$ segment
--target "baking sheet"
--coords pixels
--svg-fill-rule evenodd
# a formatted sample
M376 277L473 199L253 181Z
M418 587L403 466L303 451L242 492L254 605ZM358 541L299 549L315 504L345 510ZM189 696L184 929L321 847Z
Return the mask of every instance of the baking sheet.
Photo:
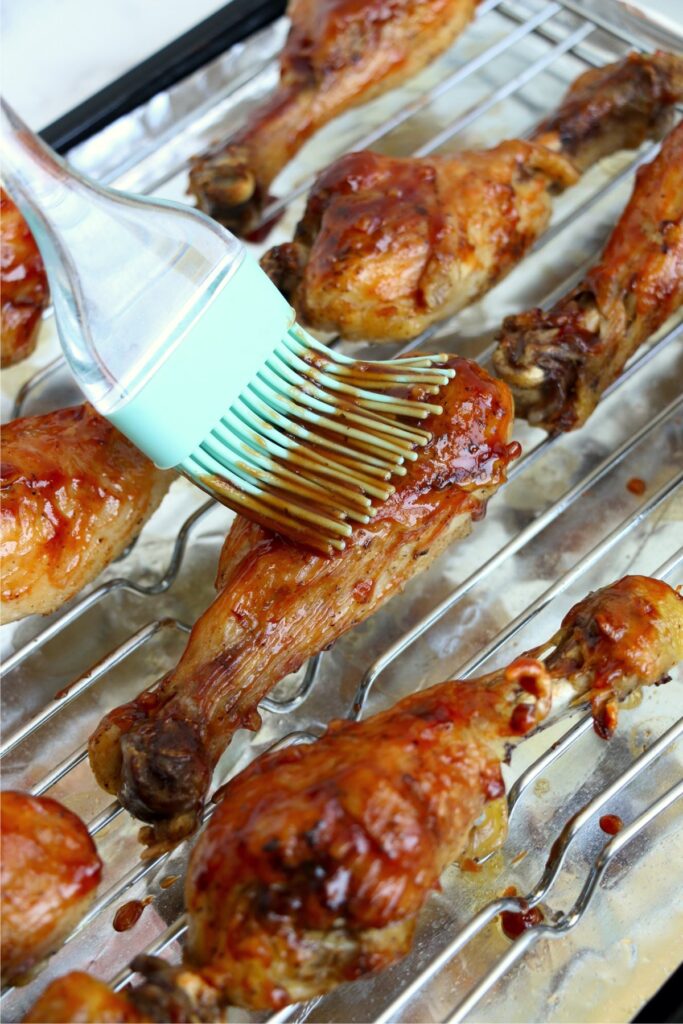
M628 1020L678 964L683 912L678 898L683 880L683 824L680 805L664 815L621 855L579 926L560 941L542 940L473 1013L472 1020ZM487 518L399 597L323 655L310 696L293 715L266 714L259 735L239 733L217 771L217 782L290 730L314 728L348 711L357 685L375 658L546 508L679 395L683 358L679 337L601 404L586 430L561 439L492 500ZM374 979L347 986L293 1017L321 1021L370 1021L485 901L515 883L521 892L536 881L551 843L566 819L632 762L634 755L683 714L680 670L668 686L647 691L640 706L623 714L619 733L609 745L589 733L548 771L516 809L508 842L479 875L451 868L423 914L416 946L407 959ZM369 712L410 691L454 675L525 608L673 478L683 462L683 421L678 413L495 573L483 581L382 673L371 693ZM175 198L184 196L186 158L238 123L276 80L275 56L287 30L283 19L82 145L72 155L73 163L102 180ZM167 593L151 599L116 590L4 680L2 696L5 734L13 732L62 689L143 625L168 617L190 625L211 600L213 573L231 515L217 506L195 528L176 581ZM96 836L106 867L100 897L110 892L113 900L54 957L35 981L3 999L3 1019L18 1020L49 979L77 966L110 978L175 919L182 909L182 882L162 890L161 879L182 872L186 846L143 875L138 865L137 825L123 814ZM538 303L597 253L631 191L630 177L523 264L485 299L458 316L426 346L474 356L485 349L504 314ZM104 712L158 679L175 661L185 639L181 628L169 624L5 759L3 785L28 788L83 742ZM550 636L567 608L589 590L631 572L653 573L681 545L681 491L631 530L480 669L486 671ZM274 184L281 195L452 71L510 32L513 23L494 11L474 23L452 50L405 87L339 119L317 134ZM406 154L547 52L549 42L534 35L515 47L375 144L383 152ZM560 98L566 86L586 66L567 53L513 97L489 110L444 147L445 152L492 143L525 131ZM205 500L187 482L178 480L132 551L103 576L149 582L164 574L180 522ZM405 1010L405 1020L441 1020L508 943L494 923ZM609 809L628 822L681 775L681 746L673 747ZM550 910L567 909L604 837L595 824L580 835L550 902ZM110 804L83 762L49 791L89 820ZM559 224L634 159L631 153L606 160L557 201L553 224ZM49 317L32 360L2 374L3 417L8 417L17 389L58 352ZM44 411L76 398L64 372L30 394L24 412ZM571 723L566 720L516 750L508 775L511 781ZM121 935L112 930L113 914L125 901L154 896L135 928ZM32 619L1 629L0 641L5 655L44 628L45 620ZM597 31L583 45L587 54L609 59L626 48ZM304 198L294 201L266 244L290 238ZM564 13L545 26L560 39L581 22ZM545 435L519 422L515 434L531 450ZM629 493L625 484L636 475L648 484L642 498ZM518 12L536 11L541 4L509 5ZM231 1020L262 1019L236 1010ZM281 683L284 692L295 692L297 679ZM683 582L680 569L668 582Z

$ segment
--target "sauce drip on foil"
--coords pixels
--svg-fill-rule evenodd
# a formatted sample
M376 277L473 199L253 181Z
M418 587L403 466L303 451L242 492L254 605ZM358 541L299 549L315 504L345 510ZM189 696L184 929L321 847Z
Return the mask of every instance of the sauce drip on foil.
M519 937L524 931L537 925L545 919L540 906L530 907L525 900L519 899L521 911L503 911L500 915L502 930L509 939L513 940ZM502 895L507 896L517 896L517 889L512 885Z
M610 835L616 835L623 827L623 821L619 816L612 814L605 814L599 818L599 825L603 832Z
M151 901L151 897L147 897L143 900L133 900L121 906L117 911L114 917L113 924L113 928L118 932L123 932L132 928L140 918L144 909Z

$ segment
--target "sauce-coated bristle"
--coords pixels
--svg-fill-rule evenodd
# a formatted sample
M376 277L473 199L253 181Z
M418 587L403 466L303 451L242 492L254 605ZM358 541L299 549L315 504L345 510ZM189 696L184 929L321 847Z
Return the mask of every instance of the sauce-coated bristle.
M383 502L395 491L389 477L406 474L405 462L414 462L431 438L430 432L414 425L414 421L442 413L441 406L427 400L452 379L455 371L443 365L448 356L418 356L384 362L358 362L329 350L294 328L207 437L181 468L226 505L269 528L329 556L343 549L352 532L351 522L366 525L378 510L373 502Z

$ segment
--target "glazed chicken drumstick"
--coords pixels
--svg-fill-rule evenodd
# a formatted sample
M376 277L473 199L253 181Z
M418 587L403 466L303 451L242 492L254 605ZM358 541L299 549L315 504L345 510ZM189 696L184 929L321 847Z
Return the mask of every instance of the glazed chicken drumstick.
M614 724L613 703L640 685L658 682L683 655L683 598L664 583L641 577L628 577L574 605L551 642L555 650L541 662L536 650L489 677L443 684L405 698L393 708L362 723L334 722L320 741L264 755L224 788L221 801L192 854L185 888L189 922L185 961L220 993L219 1000L255 1008L275 1007L317 995L339 983L386 966L408 951L420 909L446 866L464 853L472 827L487 803L504 794L500 768L508 745L529 732L550 711L553 686L568 680L593 704L602 730Z
M672 113L672 105L683 96L683 58L663 53L651 55L632 54L616 64L586 72L572 85L556 114L539 125L528 141L510 140L488 150L414 159L399 159L367 151L347 154L322 173L313 188L293 242L274 247L263 258L261 264L294 307L301 323L350 338L377 341L408 339L479 298L519 262L549 223L552 194L576 182L581 172L603 156L663 134Z
M185 887L189 929L182 968L153 957L136 957L131 966L146 976L145 984L117 995L119 1014L139 1012L141 1017L111 1016L110 1020L227 1020L229 1004L263 1010L306 999L391 964L409 950L420 910L445 867L465 853L475 824L485 808L505 794L500 768L510 746L529 734L551 709L553 692L570 686L581 702L591 702L600 734L607 737L616 726L617 702L642 685L659 683L683 655L683 598L664 582L633 575L590 595L571 609L553 638L502 670L481 678L444 683L405 698L389 710L361 722L334 722L319 741L264 754L224 787L216 809L192 853ZM29 1021L94 1021L107 987L91 979L93 996L77 982L81 975L70 975L50 985L28 1017Z
M576 286L547 312L537 308L505 319L494 356L495 369L513 389L517 412L531 423L553 432L572 430L584 425L606 387L619 375L629 357L683 304L683 121L666 140L658 157L638 170L633 194L599 261Z
M346 109L366 101L390 89L414 75L450 46L474 15L475 0L290 0L288 7L291 28L280 58L280 82L274 94L252 114L246 125L215 153L195 159L190 176L190 191L196 197L200 208L239 234L256 226L272 180L303 144L319 128Z
M174 474L159 469L88 404L40 415L15 420L1 427L2 458L0 488L1 521L0 536L3 564L0 610L3 622L11 622L30 614L48 614L73 596L126 548L155 510L168 487Z
M35 349L42 311L48 303L48 288L46 275L38 248L26 222L9 196L0 187L0 258L1 324L0 367L6 368L28 357Z
M53 799L4 790L0 795L0 806L2 953L2 984L16 982L45 957L54 952L84 914L93 898L100 880L102 865L93 842L80 818Z
M506 464L520 453L518 444L508 444L514 412L507 387L464 358L451 357L448 363L457 373L439 395L443 413L423 421L432 438L369 525L356 527L345 550L327 558L238 517L226 541L220 565L220 595L196 623L179 664L161 682L157 689L107 714L89 741L90 763L101 786L118 797L131 813L154 826L142 836L150 844L175 842L196 828L214 767L236 729L258 727L257 703L284 677L371 614L437 557L451 541L465 536L505 477Z

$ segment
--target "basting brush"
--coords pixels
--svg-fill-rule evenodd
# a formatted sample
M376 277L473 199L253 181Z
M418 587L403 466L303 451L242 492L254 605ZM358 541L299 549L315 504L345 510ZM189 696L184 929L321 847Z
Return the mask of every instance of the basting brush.
M192 208L162 200L136 196L101 186L68 167L2 101L3 176L34 233L46 265L60 340L67 360L86 398L161 468L175 468L235 511L325 553L343 549L355 523L367 523L394 490L390 477L402 474L431 436L417 423L442 408L430 400L454 374L442 354L383 361L356 361L324 346L296 323L292 309L241 243L227 230Z

